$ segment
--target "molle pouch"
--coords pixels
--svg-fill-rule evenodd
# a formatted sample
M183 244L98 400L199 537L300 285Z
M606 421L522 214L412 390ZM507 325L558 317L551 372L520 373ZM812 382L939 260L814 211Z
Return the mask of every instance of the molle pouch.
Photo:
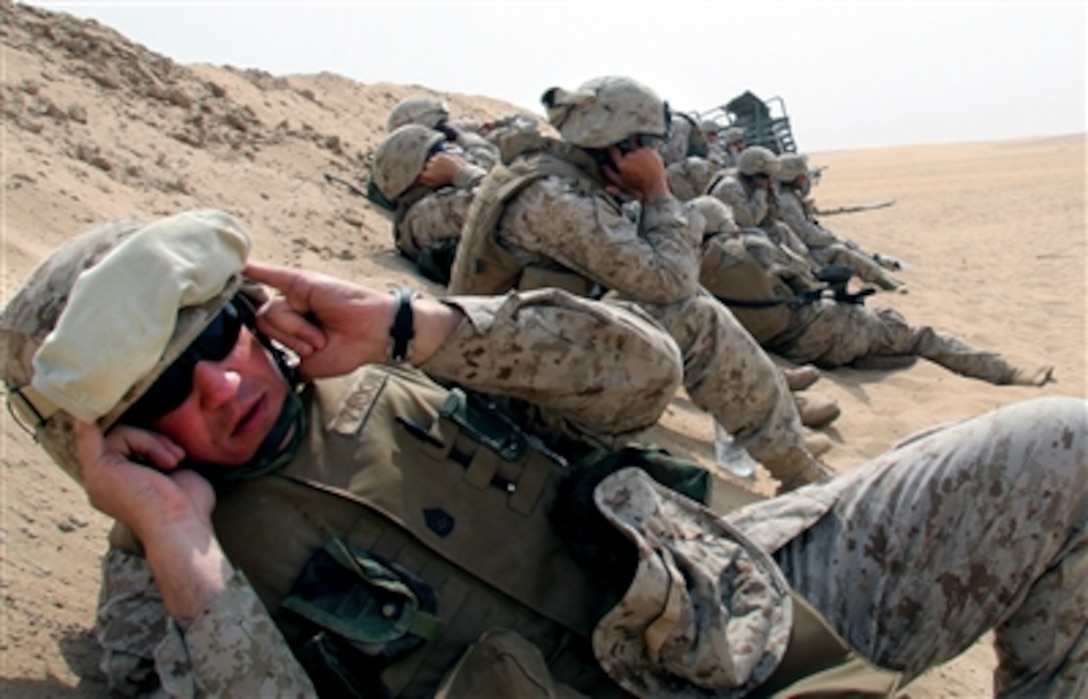
M487 403L487 399L476 394L468 394L458 389L452 389L440 408L440 414L459 426L464 433L478 443L486 446L500 455L506 461L515 462L521 459L528 445L528 435L519 428L507 415Z
M434 614L437 604L433 589L412 573L366 552L350 548L342 540L334 538L312 556L281 603L285 631L294 652L322 696L368 697L390 696L379 676L386 666L437 636L443 624Z

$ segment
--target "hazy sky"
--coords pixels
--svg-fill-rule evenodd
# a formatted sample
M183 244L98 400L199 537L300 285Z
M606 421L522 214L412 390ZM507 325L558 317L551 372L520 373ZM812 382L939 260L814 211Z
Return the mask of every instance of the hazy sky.
M572 88L597 75L627 74L651 86L678 110L704 112L749 89L762 98L783 97L800 150L820 151L915 143L987 140L1024 136L1085 132L1087 14L1085 1L955 2L869 0L865 2L600 2L413 2L193 2L48 2L29 3L96 19L154 51L177 61L262 69L277 75L331 71L365 83L386 81L495 97L541 114L539 96L552 85Z

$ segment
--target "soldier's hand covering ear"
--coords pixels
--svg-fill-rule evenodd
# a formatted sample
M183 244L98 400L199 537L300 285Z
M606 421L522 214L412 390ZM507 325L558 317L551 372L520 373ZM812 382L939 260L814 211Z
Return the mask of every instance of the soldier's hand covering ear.
M129 426L117 426L104 437L98 426L77 420L75 424L76 451L81 463L85 489L92 506L126 525L147 545L155 538L168 535L171 529L183 523L210 526L210 515L215 503L214 490L204 478L191 470L176 470L185 458L185 452L170 439L157 433Z
M610 183L634 195L644 201L651 198L667 196L669 192L662 158L656 149L651 147L638 147L625 154L615 147L611 147L609 151L612 157L615 169L605 166L603 173Z
M453 184L456 176L465 162L456 155L443 151L435 154L428 159L419 178L419 183L430 188L436 188Z

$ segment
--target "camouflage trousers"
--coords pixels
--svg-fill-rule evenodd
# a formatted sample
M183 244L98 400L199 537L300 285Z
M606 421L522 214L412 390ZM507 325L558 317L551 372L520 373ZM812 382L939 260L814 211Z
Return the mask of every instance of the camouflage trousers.
M897 311L887 308L874 310L865 306L824 299L797 309L792 315L789 329L765 343L767 349L797 363L812 363L824 368L843 366L857 359L872 355L912 355L924 357L958 374L1000 385L1011 383L1018 369L1000 354L976 348L958 339L927 326L913 326Z
M993 628L1000 665L995 674L995 691L1000 697L1088 697L1088 402L1071 398L1042 398L1009 406L913 440L830 482L745 508L747 519L773 529L775 520L788 522L791 498L802 511L815 495L833 497L833 507L809 529L780 546L768 542L789 583L820 611L846 641L877 665L903 672L907 681L926 669L956 656Z
M698 294L678 303L665 305L625 302L643 310L661 324L679 346L684 364L684 383L687 393L695 404L712 415L738 443L778 479L789 477L812 458L804 448L802 427L795 403L782 375L765 352L728 310L708 293L701 289Z

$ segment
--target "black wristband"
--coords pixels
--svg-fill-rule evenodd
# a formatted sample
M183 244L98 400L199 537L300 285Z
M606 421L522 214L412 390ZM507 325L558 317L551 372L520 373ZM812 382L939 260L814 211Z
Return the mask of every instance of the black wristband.
M389 361L394 364L400 364L407 361L411 343L414 336L414 316L411 304L417 293L411 289L401 287L394 290L395 300L395 306L393 322L389 329Z

